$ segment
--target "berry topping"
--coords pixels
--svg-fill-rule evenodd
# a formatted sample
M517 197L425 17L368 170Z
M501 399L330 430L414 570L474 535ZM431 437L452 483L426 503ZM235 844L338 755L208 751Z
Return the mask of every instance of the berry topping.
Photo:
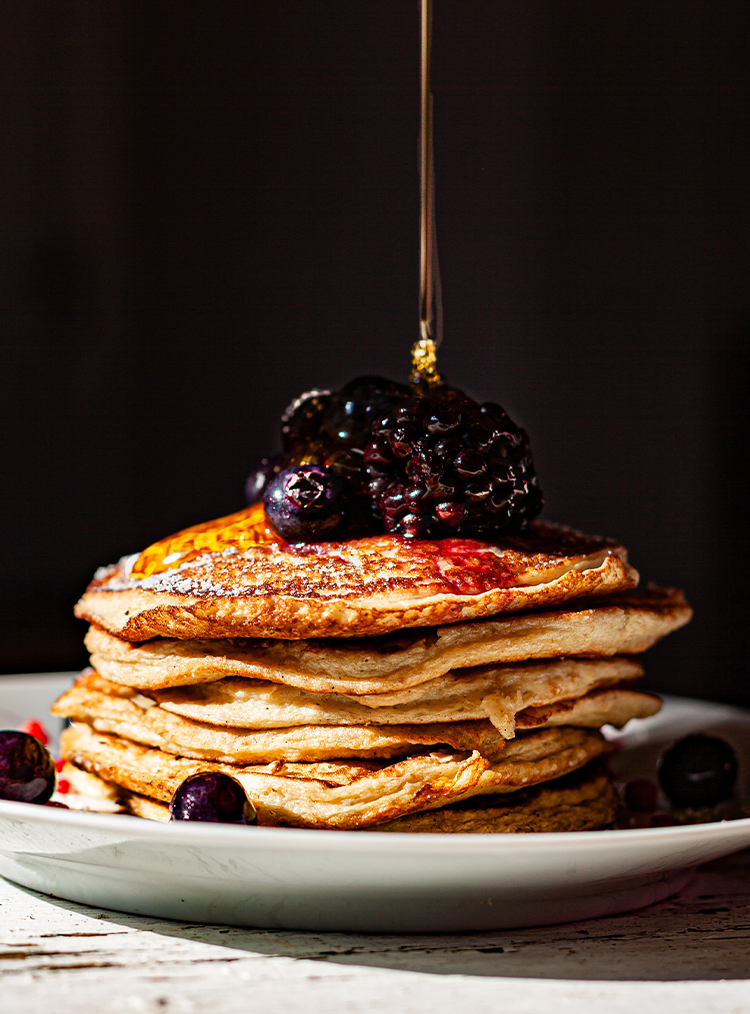
M405 386L377 376L363 376L350 381L336 394L332 396L329 406L322 421L322 433L331 439L361 448L371 439L371 427L376 418L394 408L410 390Z
M283 470L269 482L264 494L264 504L268 521L282 538L292 542L313 541L333 538L344 530L346 505L345 484L331 468L317 465L302 465Z
M43 744L35 737L25 732L13 730L0 731L0 798L10 800L43 804L48 801L53 793L55 785L55 767L53 759Z
M281 453L262 459L259 468L250 474L245 485L245 492L247 503L252 505L262 498L269 481L281 471L285 463L285 456Z
M228 775L218 772L205 772L189 776L177 789L170 804L170 820L189 820L211 822L257 824L257 816L253 804L248 800L240 783Z
M282 417L283 455L263 460L260 469L248 479L246 490L249 503L262 497L269 522L283 538L293 542L332 540L351 535L385 531L411 538L472 537L492 538L521 531L540 511L543 503L526 434L494 403L479 404L461 392L442 384L405 386L374 375L354 379L336 393L311 391L291 404Z
M737 759L731 747L722 739L702 734L686 736L674 744L663 754L659 765L658 776L662 789L673 804L678 807L695 807L710 806L729 799L732 795L737 777Z
M283 449L287 452L314 439L320 428L322 417L331 401L331 392L314 390L302 395L289 405L282 416L281 436Z
M541 510L542 501L525 432L517 427L497 404L479 405L456 390L441 388L433 392L413 395L373 425L374 440L365 448L364 461L370 480L368 487L385 530L409 536L434 537L461 535L493 537L519 530Z

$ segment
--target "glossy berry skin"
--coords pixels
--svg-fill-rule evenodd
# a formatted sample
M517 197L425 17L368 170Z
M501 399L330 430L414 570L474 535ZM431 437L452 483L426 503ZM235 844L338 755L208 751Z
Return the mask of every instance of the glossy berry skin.
M172 821L185 820L226 823L258 823L254 806L249 802L241 785L236 780L221 772L203 772L188 777L175 792L170 805L170 817Z
M333 395L322 419L321 434L325 437L362 449L371 439L372 423L399 404L409 393L408 387L378 376L361 376L347 383L340 391Z
M42 804L47 802L53 794L55 786L55 766L52 757L39 740L24 732L13 730L0 731L0 798L10 800Z
M248 505L255 504L261 499L270 480L281 471L285 462L284 455L277 454L262 459L259 467L249 475L245 485L245 494Z
M731 747L721 738L701 734L686 736L674 744L662 755L658 770L658 776L662 789L675 807L695 807L710 806L729 799L732 795L737 777L737 759Z
M264 505L267 519L280 536L290 542L316 541L334 538L345 531L347 500L345 484L332 469L318 465L299 465L283 470L270 481L264 493Z
M374 513L386 531L412 538L437 538L454 536L494 538L519 531L540 512L543 503L525 431L516 426L501 407L492 403L478 404L458 390L442 387L436 391L404 396L391 412L373 422L371 442L364 448L363 463L369 478L367 489L374 505Z
M292 402L287 408L282 416L281 423L282 446L287 453L304 444L308 444L316 438L320 429L323 417L330 404L332 397L329 391L312 390L303 394Z

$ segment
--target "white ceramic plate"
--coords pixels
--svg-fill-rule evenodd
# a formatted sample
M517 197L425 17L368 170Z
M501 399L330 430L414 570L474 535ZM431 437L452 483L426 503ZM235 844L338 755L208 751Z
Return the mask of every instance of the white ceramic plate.
M82 813L0 800L0 874L46 894L116 910L176 919L269 928L397 932L474 931L563 922L622 912L664 899L684 885L693 866L750 845L750 819L674 827L580 833L447 835L312 831L188 823L163 824L126 816ZM732 743L740 758L741 793L750 795L750 711L672 697L658 717L634 722L613 737L625 748L614 760L621 778L653 774L656 760L666 742L695 730L713 731ZM45 718L50 703L69 681L70 673L0 678L0 727L12 727L26 717Z

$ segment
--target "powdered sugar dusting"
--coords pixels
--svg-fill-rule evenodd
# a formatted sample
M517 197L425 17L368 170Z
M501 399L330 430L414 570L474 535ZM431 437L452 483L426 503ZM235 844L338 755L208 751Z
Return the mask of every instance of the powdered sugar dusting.
M206 598L286 595L301 598L345 598L355 595L398 590L427 594L440 590L471 594L507 585L512 579L504 554L493 546L472 546L469 554L467 547L449 546L442 554L432 546L423 553L417 543L405 544L400 537L386 537L320 545L281 546L274 544L253 547L243 552L231 546L219 551L208 551L175 567L140 578L131 576L133 557L123 558L116 567L104 570L97 590L107 592L138 590L156 593Z
M138 591L198 598L283 597L301 599L347 599L381 594L422 598L434 594L480 595L487 591L538 582L577 567L591 565L592 555L610 550L606 543L551 526L537 525L527 535L494 544L468 540L408 541L399 536L378 536L338 543L295 545L272 543L256 544L246 548L229 545L191 556L171 568L142 577L133 577L133 557L124 557L116 567L100 570L94 590L103 592Z

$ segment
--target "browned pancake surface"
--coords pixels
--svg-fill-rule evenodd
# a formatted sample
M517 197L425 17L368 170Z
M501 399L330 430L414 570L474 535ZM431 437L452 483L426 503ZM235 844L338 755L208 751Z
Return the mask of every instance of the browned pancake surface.
M382 832L441 833L541 833L595 830L607 827L615 821L619 800L617 792L606 774L594 765L594 772L587 768L583 771L534 788L500 797L494 796L475 798L442 808L412 814L375 826L372 830Z
M628 566L625 550L614 541L583 535L561 526L534 522L526 535L508 538L493 544L461 539L422 541L387 535L347 541L293 546L274 543L206 552L178 566L139 579L132 576L133 557L98 574L76 608L76 614L128 641L140 641L157 636L222 638L235 636L285 638L368 636L411 627L430 626L502 613L550 606L569 599L631 588L637 583L637 573Z

